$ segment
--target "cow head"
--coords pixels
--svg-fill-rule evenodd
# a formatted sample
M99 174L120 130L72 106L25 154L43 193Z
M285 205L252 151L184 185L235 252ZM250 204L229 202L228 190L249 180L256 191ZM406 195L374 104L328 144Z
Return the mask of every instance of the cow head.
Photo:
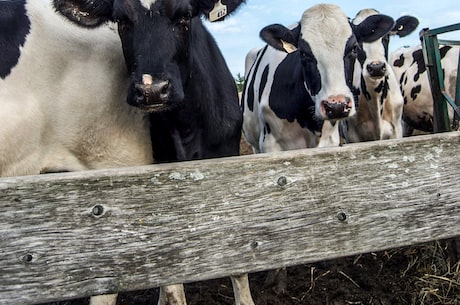
M278 24L268 26L261 30L261 38L274 48L286 52L297 51L302 67L305 87L315 102L316 114L320 119L339 119L348 117L355 113L355 98L353 92L353 71L359 48L359 43L375 41L387 33L393 28L394 22L392 18L384 15L371 16L358 25L352 25L348 18L338 6L325 4L315 6L305 11L299 24L296 28L290 29Z
M187 85L188 80L194 76L189 67L194 58L190 51L191 40L195 41L197 45L206 44L208 39L195 30L203 27L201 20L202 15L213 21L220 20L237 8L245 0L54 0L55 9L77 24L88 28L93 28L110 21L117 22L126 63L131 76L131 83L127 97L128 103L151 113L172 109L181 104L185 96L184 89Z
M405 37L414 31L418 25L418 21L417 18L410 16L402 16L396 20L395 24L391 31L375 41L371 42L363 42L361 48L359 56L359 60L363 69L363 75L364 79L379 79L387 75L390 68L388 65L388 51L390 36L397 35L400 37ZM376 9L364 9L359 11L352 22L354 25L358 25L369 17L380 14Z

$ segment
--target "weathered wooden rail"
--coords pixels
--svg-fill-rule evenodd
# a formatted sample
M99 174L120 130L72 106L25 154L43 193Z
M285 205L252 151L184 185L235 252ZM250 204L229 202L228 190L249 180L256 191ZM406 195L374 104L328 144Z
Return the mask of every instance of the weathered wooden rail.
M0 304L29 304L120 291L140 289L168 284L209 279L245 272L251 272L403 246L460 235L460 162L459 158L460 132L453 132L405 139L357 144L329 149L314 149L220 159L107 170L6 178L0 180Z

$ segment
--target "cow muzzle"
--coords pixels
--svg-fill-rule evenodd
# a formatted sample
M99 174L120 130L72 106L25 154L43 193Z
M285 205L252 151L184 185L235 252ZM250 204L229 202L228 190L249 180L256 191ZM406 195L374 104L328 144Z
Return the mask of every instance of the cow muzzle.
M321 104L321 110L323 114L326 119L338 119L345 118L351 115L353 110L353 101L351 98L341 95L331 96L326 100L323 100Z
M387 68L385 63L380 61L375 61L373 62L372 62L366 66L366 69L370 76L376 78L384 77L387 71Z
M135 99L137 106L141 108L146 108L146 110L152 110L156 107L161 107L165 105L168 101L170 96L171 90L171 85L169 80L154 80L152 76L148 74L144 74L142 77L142 83L138 83L134 85Z

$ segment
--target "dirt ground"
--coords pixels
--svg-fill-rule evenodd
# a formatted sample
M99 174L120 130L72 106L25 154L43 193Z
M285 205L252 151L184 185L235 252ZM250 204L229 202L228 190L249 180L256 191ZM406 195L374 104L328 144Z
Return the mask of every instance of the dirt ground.
M249 277L252 294L256 305L422 305L460 305L460 238L457 238L408 247L315 263L290 267L287 268L287 288L284 292L276 293L275 285L266 283L268 272L251 273ZM230 278L223 278L214 280L185 284L188 305L233 305L234 301ZM157 305L158 289L138 291L120 293L117 305ZM48 305L88 305L87 298L46 304ZM242 142L241 154L250 154L252 151L246 143Z

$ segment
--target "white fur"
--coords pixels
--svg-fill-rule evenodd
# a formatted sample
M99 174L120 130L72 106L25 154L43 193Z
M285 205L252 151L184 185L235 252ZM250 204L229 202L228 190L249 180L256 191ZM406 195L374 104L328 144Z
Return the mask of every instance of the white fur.
M19 62L5 79L0 81L0 170L0 176L26 175L52 171L68 171L147 164L152 163L152 156L147 117L136 109L128 105L125 99L128 81L119 38L115 30L107 26L89 31L77 27L56 13L47 1L28 1L27 9L31 20L31 30L21 51Z
M301 22L301 37L308 42L318 62L318 67L321 77L321 89L319 93L312 97L316 105L316 114L319 118L326 119L326 115L321 112L321 102L333 96L345 96L353 101L353 95L350 89L346 84L344 72L345 71L343 57L344 47L348 39L352 34L351 28L348 25L348 18L337 5L315 5L304 12ZM352 116L355 112L354 106L348 116Z
M155 0L140 0L140 2L146 9L150 10L151 6L157 1Z

